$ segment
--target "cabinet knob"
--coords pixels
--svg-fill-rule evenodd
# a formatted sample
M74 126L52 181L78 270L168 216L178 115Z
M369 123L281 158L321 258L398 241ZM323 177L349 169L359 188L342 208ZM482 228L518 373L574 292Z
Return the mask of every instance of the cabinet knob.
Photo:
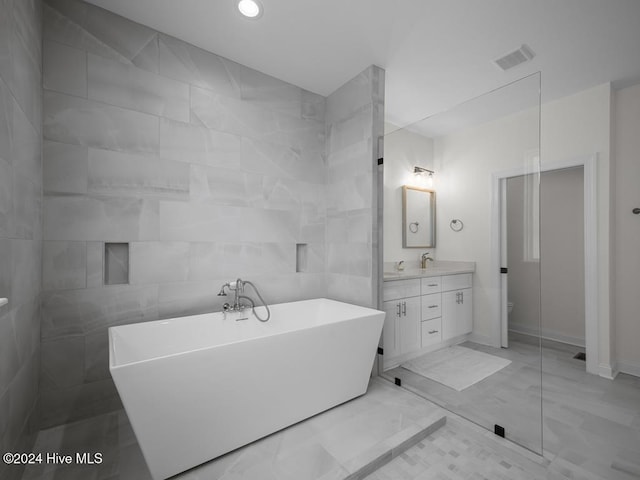
M437 305L429 305L428 308L436 308L439 306Z
M429 334L433 334L438 333L438 330L431 330L433 331L428 331Z

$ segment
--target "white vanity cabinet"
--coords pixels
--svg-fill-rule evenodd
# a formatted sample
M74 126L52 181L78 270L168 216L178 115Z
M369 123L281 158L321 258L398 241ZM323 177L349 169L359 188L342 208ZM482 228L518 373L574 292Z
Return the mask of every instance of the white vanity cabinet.
M473 299L472 284L472 274L460 274L443 277L442 288L442 339L446 340L472 332L472 303Z
M417 356L463 339L465 334L470 333L472 329L472 273L462 273L385 281L383 289L383 303L386 316L383 330L384 368L388 369Z
M410 280L401 280L385 283L383 291L384 309L386 315L383 330L383 345L385 358L391 358L420 348L420 314L421 310L420 299L420 280L415 278Z

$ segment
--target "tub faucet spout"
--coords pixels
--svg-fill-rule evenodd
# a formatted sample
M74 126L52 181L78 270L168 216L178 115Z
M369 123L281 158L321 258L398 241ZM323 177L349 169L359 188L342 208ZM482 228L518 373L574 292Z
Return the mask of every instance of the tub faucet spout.
M234 291L234 304L224 303L223 308L223 312L233 312L237 311L241 312L246 309L251 309L256 318L262 322L267 322L270 318L270 311L268 306L263 299L255 285L250 281L244 281L238 277L236 281L234 281L225 283L221 288L218 294L220 296L227 296L225 289L228 291ZM245 286L247 285L251 286L257 296L262 303L262 305L266 311L266 317L261 318L256 311L256 304L249 296L245 295ZM238 320L245 320L247 318L237 319ZM247 301L244 303L241 301L243 300Z
M223 307L223 311L241 311L245 309L250 307L250 305L247 305L240 302L240 299L243 298L244 288L245 282L239 278L235 281L229 282L223 284L217 296L227 296L227 291L234 291L234 300L233 304L225 303Z

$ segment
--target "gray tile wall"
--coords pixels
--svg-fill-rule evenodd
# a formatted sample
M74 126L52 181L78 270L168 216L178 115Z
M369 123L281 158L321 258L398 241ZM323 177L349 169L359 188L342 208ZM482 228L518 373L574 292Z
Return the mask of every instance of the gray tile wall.
M85 3L73 0L47 0L44 6L43 136L44 222L41 412L43 428L116 408L120 403L108 371L107 334L108 326L218 310L226 299L215 296L221 284L238 276L255 281L268 303L326 296L325 261L325 192L326 174L324 98L258 72ZM130 243L129 285L103 285L104 242ZM310 260L306 272L296 273L296 243L308 243Z
M371 307L377 308L379 283L378 267L381 263L379 244L382 225L379 215L378 197L379 185L378 158L382 156L380 140L383 134L384 112L384 70L372 65L328 97L326 104L327 144L327 259L328 295L332 298Z
M0 0L0 297L9 298L9 304L0 307L0 452L30 451L37 428L37 416L36 412L40 357L40 309L42 234L41 221L42 200L41 67L41 41L42 7L39 0ZM20 479L23 469L0 462L0 479Z
M43 264L41 408L43 428L118 408L119 399L108 371L108 326L219 310L225 299L215 295L223 283L239 276L254 281L269 304L328 295L363 305L375 305L373 256L376 251L373 172L377 153L371 145L382 118L383 71L371 67L335 93L329 100L77 0L44 0L43 136L44 232ZM103 285L104 242L129 242L129 285ZM296 273L296 244L307 244L306 269Z

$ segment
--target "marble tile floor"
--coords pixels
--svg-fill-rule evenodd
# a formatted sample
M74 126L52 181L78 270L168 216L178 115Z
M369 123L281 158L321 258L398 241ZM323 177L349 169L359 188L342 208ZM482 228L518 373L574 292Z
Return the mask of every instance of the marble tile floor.
M183 480L252 480L358 480L420 441L445 424L446 418L444 410L379 378L371 380L367 394L290 427L172 478ZM103 462L98 465L31 465L25 471L22 480L147 480L151 478L125 412L118 411L89 419L41 431L38 436L34 450L45 453L55 452L63 455L88 452L102 454Z
M496 349L467 342L465 346L510 359L512 364L461 393L401 368L391 369L386 375L401 378L404 387L490 430L498 423L506 428L506 437L538 453L544 448L544 457L551 460L554 466L562 465L577 478L596 478L610 480L640 479L640 378L623 374L618 375L613 381L586 373L584 362L573 358L578 348L555 342L544 341L542 361L543 374L541 379L539 348L528 336L510 335L510 349Z
M545 459L512 444L508 441L499 438L484 429L465 420L449 416L446 425L433 435L426 438L368 476L366 480L509 480L567 479L562 476L553 476L549 470L549 462Z

